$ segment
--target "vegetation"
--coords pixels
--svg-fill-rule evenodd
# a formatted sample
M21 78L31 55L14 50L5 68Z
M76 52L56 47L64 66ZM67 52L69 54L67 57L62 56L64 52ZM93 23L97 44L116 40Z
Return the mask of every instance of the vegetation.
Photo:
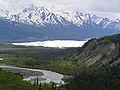
M47 60L45 59L40 60L42 59L35 59L31 57L21 56L12 55L8 54L0 54L0 57L4 59L5 60L1 61L3 63L16 66L21 67L36 68L45 69L54 71L65 74L71 75L75 75L77 73L75 72L80 72L82 69L82 71L87 68L85 68L86 66L82 63L84 62L86 61L84 59L79 61L76 63L72 62L74 61L66 60L62 59L64 58L59 59L57 58L53 58L52 60L48 58Z
M3 63L17 66L22 67L36 68L52 70L61 73L66 74L73 75L73 78L65 79L66 83L65 85L60 85L58 88L57 85L53 83L45 84L34 84L33 86L38 89L41 90L120 90L120 66L119 62L120 56L120 35L115 35L113 36L105 37L98 39L93 39L88 42L82 47L78 49L74 48L64 49L52 48L34 47L30 47L12 46L12 48L11 49L8 44L7 48L9 47L9 49L5 49L3 47L0 51L0 58L3 58L4 60L0 62ZM113 46L111 45L114 44Z
M3 58L3 61L0 61L0 63L22 67L36 68L45 69L54 70L54 71L66 74L72 73L73 70L69 72L67 72L69 69L70 68L72 69L72 67L69 67L72 65L72 62L68 60L65 59L69 56L70 56L76 52L76 48L65 49L53 48L34 47L17 46L16 46L9 44L1 44L0 47L1 51L0 49L0 58ZM67 90L65 86L61 85L58 87L55 83L43 84L39 84L41 85L34 83L36 84L32 85L30 84L33 89L38 90ZM21 86L22 89L20 90L24 90L24 88L25 87ZM32 90L26 87L26 89L25 90ZM16 76L19 77L21 80L22 82L22 79L20 78L22 77ZM1 81L1 83L4 83L4 81ZM2 85L3 86L3 90L4 90L4 86ZM14 87L17 85L13 85ZM15 90L17 89L13 89L11 90ZM11 77L13 76L8 75ZM15 80L17 80L16 77ZM13 73L12 75L14 76ZM8 78L7 76L6 79ZM14 79L13 81L15 82ZM7 89L10 90L12 89ZM66 66L67 64L67 68ZM2 78L1 76L0 78ZM17 90L19 90L18 88Z
M35 68L46 69L52 70L60 73L67 74L73 74L75 70L76 64L72 64L74 63L67 57L69 57L76 52L76 48L62 49L55 48L51 48L35 47L30 47L22 48L21 47L17 48L10 49L4 50L6 49L0 50L0 58L1 58L5 59L1 62L3 63L16 66L23 67Z
M102 66L104 67L97 69L92 70L94 69L92 69L88 71L78 73L80 74L76 76L75 77L72 81L73 82L70 82L68 86L70 87L68 87L69 89L67 90L120 90L120 67L119 65L114 67L110 68L112 67L108 67Z
M20 76L9 73L8 73L1 71L0 72L0 90L37 90L37 88L36 88L31 84L25 81L24 82Z
M79 74L76 74L72 81L68 84L68 90L120 90L120 34L116 35L105 37L98 39L93 39L86 43L83 47L79 48L78 53L75 57L77 58L77 63L79 60L78 58L82 59L83 58L87 58L85 57L91 56L91 59L87 59L86 61L87 69L84 70L79 72ZM93 64L88 64L91 63ZM95 63L92 63L93 62Z
M45 83L43 84L34 83L33 85L30 83L26 81L23 81L21 77L19 75L15 75L11 73L8 73L0 70L0 90L68 90L66 88L62 86L59 87L58 88L56 84L52 82L48 84Z

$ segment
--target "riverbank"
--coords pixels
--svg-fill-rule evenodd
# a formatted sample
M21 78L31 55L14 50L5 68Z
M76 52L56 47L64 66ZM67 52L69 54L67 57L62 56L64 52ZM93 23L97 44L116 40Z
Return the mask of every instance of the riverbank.
M64 77L64 75L54 72L45 70L36 69L22 68L10 66L2 65L0 65L0 69L1 67L3 71L9 72L22 75L23 76L23 80L25 80L31 82L33 84L35 79L36 79L37 76L39 79L39 83L48 83L53 82L59 84L64 84L64 81L62 80Z

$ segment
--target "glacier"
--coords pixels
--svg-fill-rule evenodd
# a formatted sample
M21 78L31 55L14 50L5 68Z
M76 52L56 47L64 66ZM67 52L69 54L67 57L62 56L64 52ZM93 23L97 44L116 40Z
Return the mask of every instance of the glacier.
M50 47L63 48L77 47L81 47L89 40L82 41L68 40L55 40L51 41L43 41L31 42L17 43L13 43L11 44L16 45L29 46L37 46Z

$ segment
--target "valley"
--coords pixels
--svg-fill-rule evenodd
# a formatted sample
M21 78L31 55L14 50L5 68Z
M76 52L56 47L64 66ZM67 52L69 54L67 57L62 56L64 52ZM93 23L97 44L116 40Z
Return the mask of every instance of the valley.
M3 60L0 61L1 65L2 64L10 65L23 68L29 68L34 69L34 71L39 69L57 72L62 74L65 75L69 75L73 77L71 78L63 78L67 76L62 76L61 80L64 80L65 84L65 85L56 88L55 90L60 90L57 88L62 88L66 90L86 90L84 89L93 90L97 90L95 89L104 90L119 90L119 84L120 86L119 78L120 74L119 69L119 47L120 43L119 40L120 36L119 34L117 35L110 36L99 38L101 39L92 39L90 40L81 47L79 48L54 48L44 47L36 46L38 47L32 46L18 46L11 44L1 44L0 56ZM3 70L8 71L10 70L8 69L9 70L3 68ZM40 75L42 74L36 73ZM10 72L12 71L11 69ZM44 80L46 79L41 79Z
M119 33L118 35L116 35L104 37L97 39L91 39L81 47L79 48L54 48L44 47L36 46L38 47L32 46L18 46L11 44L2 44L0 45L2 49L0 51L0 58L4 59L0 61L2 63L0 64L5 64L23 68L30 68L35 70L37 69L48 70L60 73L64 75L69 75L73 77L71 78L63 78L63 75L62 77L65 83L66 84L59 87L55 87L57 88L54 90L59 90L63 89L68 90L86 90L84 89L92 90L90 89L95 90L97 89L102 90L119 90L119 84L120 86L119 78L120 74L119 69L119 49L120 45L119 41L120 35ZM81 84L82 86L82 87L80 86ZM9 46L9 50L8 48Z
M64 81L61 80L65 77L64 75L50 71L37 69L22 68L10 66L4 65L0 65L0 68L2 68L2 72L3 71L15 74L20 74L25 82L26 81L27 81L31 83L32 84L34 84L35 83L37 78L38 78L38 84L43 83L48 83L53 82L57 84L64 84ZM65 76L67 77L68 77L70 76ZM53 77L55 78L52 78Z
M120 2L119 0L0 0L0 90L120 90L120 12L119 8Z
M4 60L0 62L3 62L5 64L12 65L20 67L22 67L37 68L51 70L62 73L66 74L71 73L73 72L70 69L69 71L71 72L66 72L69 68L73 69L69 66L72 65L72 61L68 60L66 60L67 57L71 55L76 52L77 48L67 48L63 49L57 48L41 47L37 46L39 47L31 46L15 46L11 44L7 44L6 47L5 46L6 45L1 45L0 56L0 57L4 59ZM68 66L68 67L66 66L67 64ZM2 47L4 47L6 48L3 48Z
M1 45L0 43L0 56L2 60L0 60L0 68L2 68L1 70L6 72L8 73L12 73L16 75L20 75L18 76L21 77L21 81L22 79L31 83L31 87L33 87L33 90L38 90L39 86L40 85L34 84L37 83L37 78L40 78L38 79L39 84L42 83L42 89L47 88L47 89L52 87L50 82L53 82L57 84L58 85L64 84L63 78L64 79L71 78L68 73L65 72L67 71L63 69L65 68L61 68L62 66L65 67L65 65L63 61L62 63L63 58L68 56L75 52L77 48L64 48L66 49L55 48L43 47L37 46L39 47L31 46L18 46L11 44L6 43L2 43ZM57 64L61 64L58 68L58 65ZM0 88L4 87L3 84ZM44 83L47 83L45 86ZM67 63L69 62L64 61ZM24 89L24 86L20 86L23 87ZM26 85L25 88L27 88ZM20 67L22 68L17 68ZM54 73L57 72L59 73ZM58 74L61 73L63 74ZM19 86L18 89L19 90ZM29 88L27 89L29 90ZM61 63L58 63L59 62ZM52 71L49 71L50 70ZM54 71L56 72L53 72Z

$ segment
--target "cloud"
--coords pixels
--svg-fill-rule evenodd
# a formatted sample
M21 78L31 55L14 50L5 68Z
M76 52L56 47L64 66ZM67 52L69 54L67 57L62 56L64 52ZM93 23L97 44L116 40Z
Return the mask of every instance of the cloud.
M94 3L91 2L90 5L91 9L97 11L111 12L115 12L118 13L119 12L120 14L119 4L120 6L120 0L98 0L100 1L96 0L92 0Z
M88 12L100 12L104 14L107 13L108 16L108 13L112 15L113 15L113 13L117 15L118 16L120 16L119 14L120 12L119 6L120 4L120 0L0 0L0 8L9 9L13 11L14 12L18 11L25 8L26 7L27 7L31 4L35 4L37 6L42 6L40 5L47 6L53 6L60 10L67 10L65 9L78 10Z

